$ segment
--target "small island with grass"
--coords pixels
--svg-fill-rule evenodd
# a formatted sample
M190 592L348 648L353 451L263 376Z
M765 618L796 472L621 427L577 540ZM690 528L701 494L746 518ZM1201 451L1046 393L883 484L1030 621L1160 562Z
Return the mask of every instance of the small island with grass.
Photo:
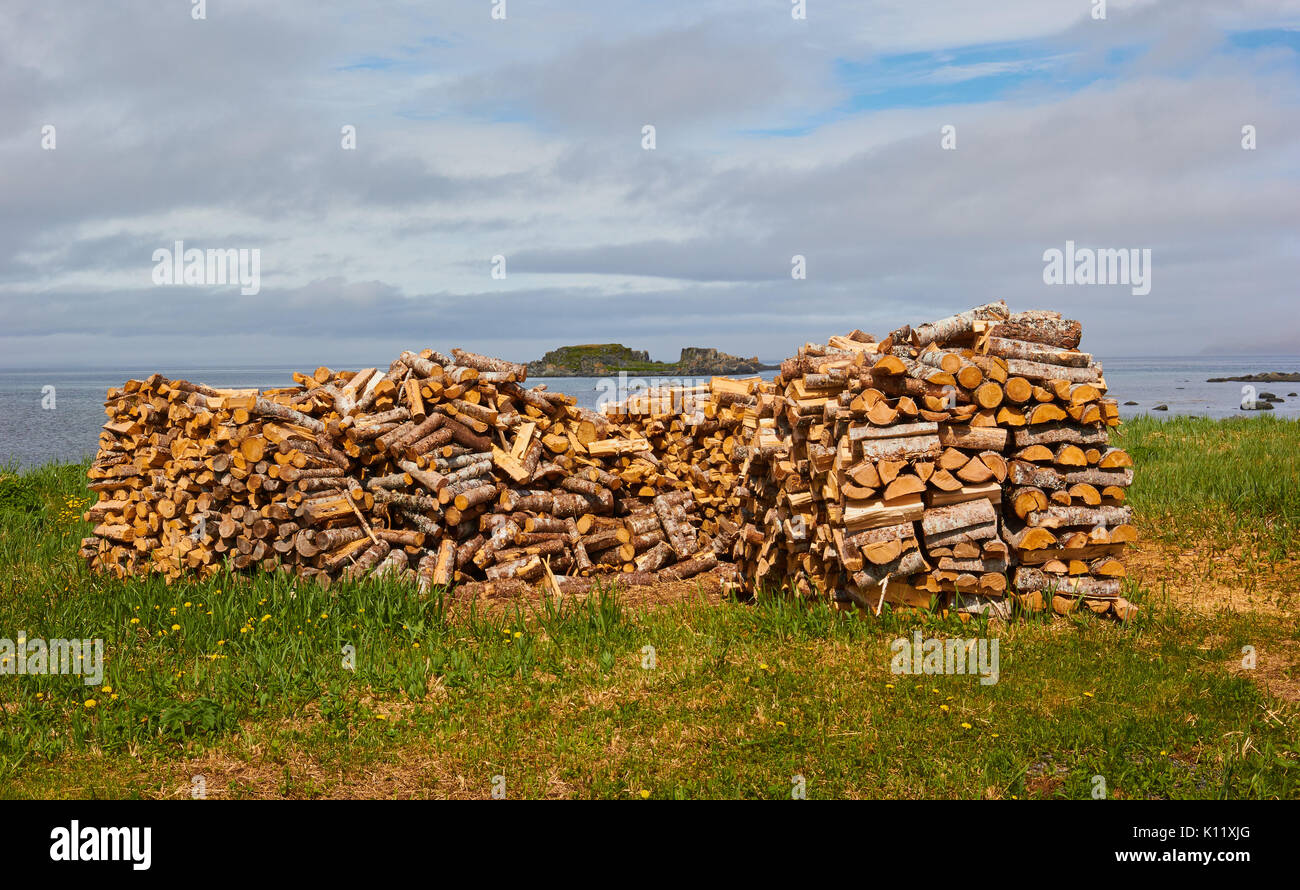
M713 348L683 347L678 362L651 361L648 351L634 350L619 343L564 346L547 352L541 359L527 363L529 377L601 377L621 372L660 376L690 376L750 374L778 367L760 362L757 357L744 358L728 354Z

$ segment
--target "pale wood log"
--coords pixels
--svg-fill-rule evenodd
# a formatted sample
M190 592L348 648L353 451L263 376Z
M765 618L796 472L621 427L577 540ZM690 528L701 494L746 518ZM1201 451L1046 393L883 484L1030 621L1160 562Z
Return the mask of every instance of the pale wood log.
M1042 364L1052 364L1084 369L1093 363L1092 355L1072 350L1066 350L1044 344L995 336L991 336L987 342L988 354L995 355L1010 359L1024 360Z
M921 521L922 532L928 537L937 534L978 524L996 522L997 514L992 504L983 498L941 507L930 508L924 511Z
M849 434L850 441L856 441L861 457L874 461L923 458L937 456L940 450L938 435L921 435L883 439L858 437L854 438L855 430L861 427L851 427Z
M1094 364L1079 368L1028 361L1020 359L1007 359L1008 373L1032 381L1064 380L1073 383L1089 383L1100 388L1104 386L1101 365Z
M509 375L512 381L523 382L527 376L527 369L525 365L462 350L454 347L451 353L458 365L476 369L480 371L495 372Z
M963 424L940 424L937 433L939 444L945 447L953 447L984 451L984 450L1001 451L1006 447L1009 431L995 427L973 427Z
M912 333L912 341L914 345L922 346L934 342L944 342L971 334L974 330L976 321L985 320L994 321L1007 319L1009 314L1004 301L996 301L918 327Z
M920 518L924 510L922 499L919 495L913 495L892 504L886 504L882 501L849 502L845 505L843 511L843 525L846 530L854 533L885 526L895 525L901 522L910 522Z
M1097 507L1077 506L1051 506L1046 510L1032 514L1028 519L1028 525L1040 528L1059 528L1075 526L1113 526L1130 523L1132 519L1132 508L1127 506L1101 506Z
M927 491L925 497L927 507L941 507L973 500L984 499L996 504L1000 503L1002 496L1002 485L995 481L991 481L983 484L973 485L962 485L958 483L950 488L940 488ZM938 475L930 479L932 484Z
M1016 590L1023 593L1033 591L1048 592L1058 595L1111 599L1118 597L1121 589L1121 582L1117 579L1098 579L1087 577L1071 577L1055 576L1037 569L1022 566L1015 571L1014 582Z

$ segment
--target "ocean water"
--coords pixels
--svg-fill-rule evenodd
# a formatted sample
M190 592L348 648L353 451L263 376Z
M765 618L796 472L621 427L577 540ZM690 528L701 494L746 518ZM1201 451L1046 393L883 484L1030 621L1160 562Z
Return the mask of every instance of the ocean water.
M1269 414L1290 418L1300 417L1300 397L1288 395L1300 391L1300 382L1246 384L1238 382L1208 383L1206 378L1238 376L1275 371L1300 374L1300 356L1268 356L1117 358L1108 359L1097 356L1103 367L1109 396L1119 400L1121 418L1149 413L1158 418L1167 413L1152 410L1160 404L1168 405L1168 415L1198 415L1216 418ZM1244 387L1253 386L1257 394L1270 392L1285 400L1269 412L1240 410ZM1136 401L1137 406L1124 406L1125 401Z
M78 370L0 371L0 463L29 467L51 461L76 461L93 455L97 447L99 430L106 417L102 406L106 390L132 378L141 379L154 372L150 369L125 367ZM1201 415L1217 418L1263 414L1240 411L1242 383L1206 383L1207 377L1232 376L1271 371L1300 372L1300 356L1101 358L1110 395L1121 402L1121 418L1147 413L1157 418L1180 415ZM291 386L294 367L242 367L154 368L169 377L187 379L220 388L265 388ZM601 401L625 396L618 380L583 378L538 378L531 381L574 396L582 407L596 408ZM1285 400L1269 414L1290 418L1300 417L1300 398L1287 395L1300 390L1300 383L1255 384L1257 392L1271 391ZM46 387L53 387L53 407L42 407L45 400ZM635 388L639 377L625 380L621 386ZM1168 405L1168 412L1152 411L1160 404ZM760 375L772 380L775 370Z

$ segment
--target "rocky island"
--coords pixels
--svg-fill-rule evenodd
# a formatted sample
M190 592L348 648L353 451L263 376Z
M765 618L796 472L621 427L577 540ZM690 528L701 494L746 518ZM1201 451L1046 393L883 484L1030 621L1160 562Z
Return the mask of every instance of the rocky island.
M673 363L652 361L647 351L637 350L616 343L566 346L547 352L541 359L527 363L529 377L603 377L621 372L649 376L697 376L750 374L779 367L761 363L757 357L743 358L721 352L715 348L683 347L679 361Z

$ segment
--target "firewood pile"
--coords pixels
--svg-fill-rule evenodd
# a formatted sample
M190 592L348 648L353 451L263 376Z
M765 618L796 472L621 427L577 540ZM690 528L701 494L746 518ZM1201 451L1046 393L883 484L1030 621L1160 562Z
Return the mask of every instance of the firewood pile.
M273 390L221 390L156 375L109 391L99 452L89 471L90 488L100 496L84 517L95 525L80 552L93 568L122 576L161 572L169 581L189 572L208 577L226 562L238 570L288 571L320 581L391 577L421 590L479 581L509 586L546 582L559 591L581 590L602 574L617 572L627 583L650 584L731 570L717 561L735 539L719 508L701 504L656 455L645 436L626 435L603 415L577 407L571 396L523 386L525 366L456 349L450 357L428 350L404 353L385 371L336 372L326 368L294 376L296 386Z
M799 349L773 381L716 377L704 385L642 391L597 413L541 386L525 388L526 366L464 351L404 353L386 369L294 374L294 386L272 390L222 390L158 375L109 391L99 453L88 474L99 499L85 515L95 525L80 552L93 568L117 574L210 575L225 563L239 570L285 571L321 582L387 577L427 592L447 585L505 591L544 584L556 592L579 592L613 576L632 586L708 576L743 592L777 588L879 611L884 603L1005 616L1014 601L1031 610L1085 608L1127 619L1135 610L1121 595L1123 546L1136 538L1125 496L1133 471L1129 455L1108 445L1108 429L1120 422L1098 363L1079 349L1081 325L1051 312L1011 312L999 301L877 339L859 330Z
M832 596L878 612L884 602L917 607L939 602L958 611L1008 615L1012 600L1031 610L1071 611L1080 606L1126 619L1135 608L1120 596L1123 546L1137 538L1124 494L1133 474L1130 456L1108 445L1108 428L1119 423L1116 401L1107 398L1101 366L1079 348L1081 325L1051 312L1010 313L1000 301L914 328L904 327L879 340L860 331L801 348L772 383L714 378L706 392L645 393L605 409L629 435L641 435L697 501L736 528L731 554L744 586Z

